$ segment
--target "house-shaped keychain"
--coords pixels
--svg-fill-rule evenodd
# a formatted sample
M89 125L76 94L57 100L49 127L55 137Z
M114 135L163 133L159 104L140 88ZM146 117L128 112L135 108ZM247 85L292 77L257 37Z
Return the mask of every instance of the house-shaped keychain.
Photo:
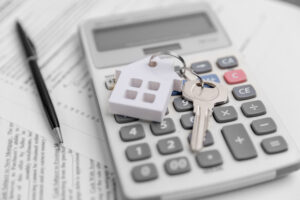
M161 122L166 112L172 91L181 91L182 87L182 79L174 70L174 66L172 61L168 59L162 59L158 57L155 58L156 66L149 66L149 57L123 67L119 70L116 71L116 77L117 81L115 86L109 99L109 108L112 113L123 115L146 120Z

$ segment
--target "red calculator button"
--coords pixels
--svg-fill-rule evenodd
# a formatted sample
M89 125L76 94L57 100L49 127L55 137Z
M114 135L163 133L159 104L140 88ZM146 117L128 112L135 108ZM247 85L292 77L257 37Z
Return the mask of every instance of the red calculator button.
M238 69L236 70L232 70L225 73L224 76L225 81L229 84L235 84L245 82L247 79L246 75L242 69Z

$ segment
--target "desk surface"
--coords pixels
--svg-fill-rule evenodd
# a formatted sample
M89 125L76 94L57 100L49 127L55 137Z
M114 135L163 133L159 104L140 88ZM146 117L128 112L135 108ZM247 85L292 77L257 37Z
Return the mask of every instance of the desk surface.
M298 75L300 71L299 67L300 43L300 28L299 24L300 14L300 9L296 7L281 2L271 1L252 0L247 2L243 1L232 0L226 1L226 5L220 1L214 1L215 8L218 13L220 18L236 46L244 55L249 65L249 69L256 75L257 80L267 94L284 123L294 138L300 148L300 136L298 127L300 108L298 103L300 102ZM208 198L206 200L230 200L239 199L247 200L254 199L258 200L273 199L299 199L300 192L299 188L300 182L300 171L282 179L268 183L258 185L253 187Z

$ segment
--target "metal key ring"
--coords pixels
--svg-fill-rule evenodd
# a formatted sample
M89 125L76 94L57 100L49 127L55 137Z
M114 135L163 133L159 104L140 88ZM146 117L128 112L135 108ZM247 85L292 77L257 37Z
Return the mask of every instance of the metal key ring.
M180 71L181 69L181 74L183 74L184 78L187 79L187 76L185 75L186 71L187 70L197 77L199 81L199 83L197 85L201 87L204 87L205 83L202 78L203 77L201 77L197 74L190 68L184 67L186 68L181 68Z
M174 57L178 59L183 65L184 66L180 68L180 72L182 76L186 79L187 79L187 76L185 74L187 70L197 77L199 80L199 86L204 87L204 83L203 79L190 68L187 67L185 61L181 56L174 52L170 51L166 50L168 51L159 52L151 56L148 65L151 67L155 67L157 64L157 62L153 60L154 58L162 55L166 55Z
M150 58L148 65L152 67L155 67L157 64L157 62L153 60L154 58L162 55L166 55L174 57L178 59L183 64L183 68L186 68L186 64L183 58L179 55L174 52L170 51L162 51L164 52L159 52L152 55Z

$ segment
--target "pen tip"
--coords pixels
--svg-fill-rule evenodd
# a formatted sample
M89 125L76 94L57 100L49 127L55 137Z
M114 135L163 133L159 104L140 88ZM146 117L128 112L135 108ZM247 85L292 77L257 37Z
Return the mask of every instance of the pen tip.
M57 127L53 129L56 139L57 138L59 145L63 144L63 139L61 131L59 127Z
M19 20L16 20L16 24L15 22L16 28L19 30L17 31L24 32L21 24Z
M17 27L20 27L21 25L19 20L15 20L17 21L15 23Z

